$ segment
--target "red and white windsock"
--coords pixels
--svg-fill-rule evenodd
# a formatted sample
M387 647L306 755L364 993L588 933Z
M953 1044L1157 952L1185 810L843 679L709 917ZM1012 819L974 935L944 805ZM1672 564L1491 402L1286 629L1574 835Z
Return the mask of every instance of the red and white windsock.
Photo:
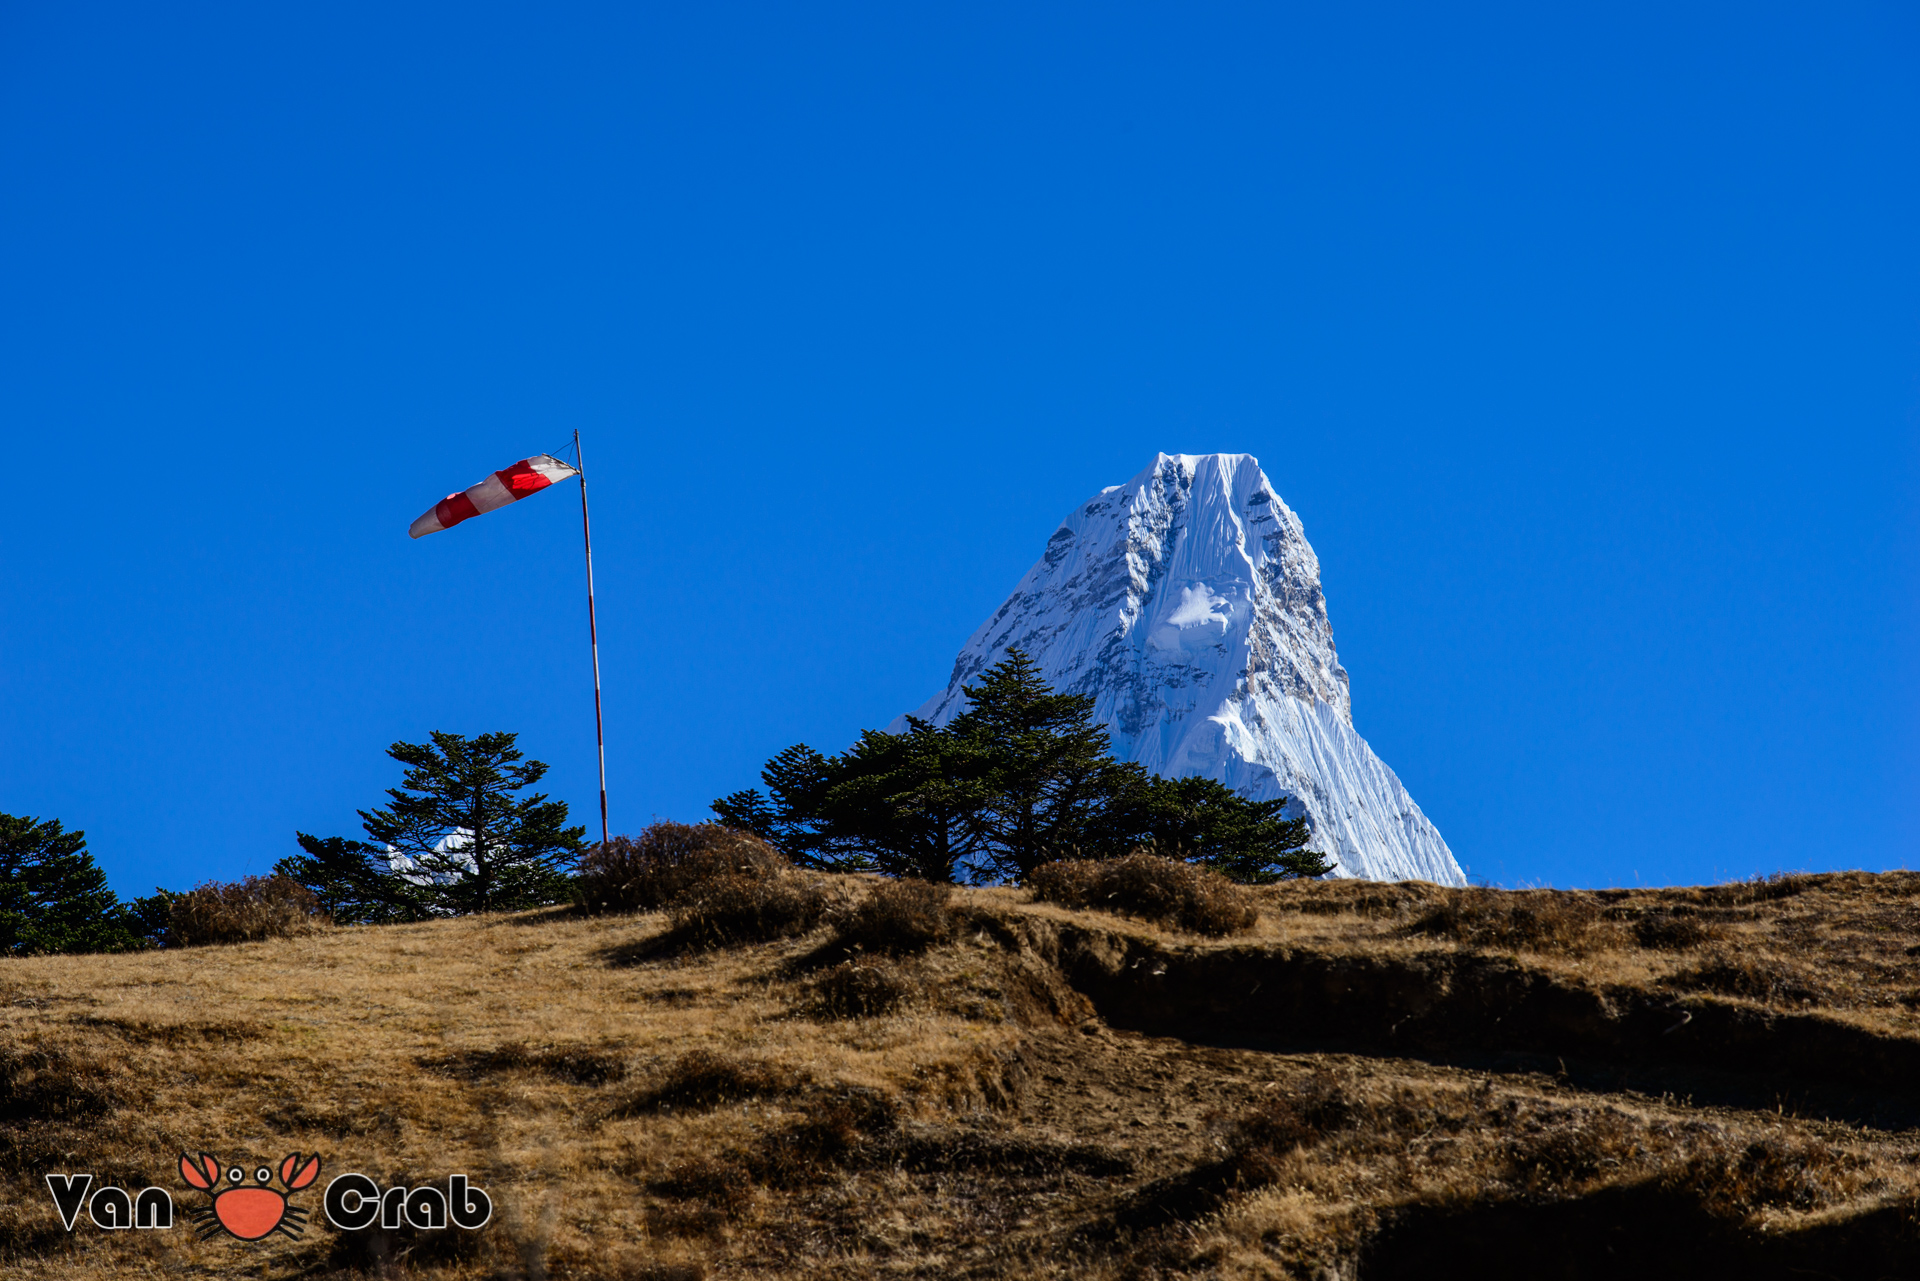
M450 495L413 522L409 531L411 538L417 538L446 529L471 517L494 510L579 474L578 469L548 455L540 454L513 464L461 492Z

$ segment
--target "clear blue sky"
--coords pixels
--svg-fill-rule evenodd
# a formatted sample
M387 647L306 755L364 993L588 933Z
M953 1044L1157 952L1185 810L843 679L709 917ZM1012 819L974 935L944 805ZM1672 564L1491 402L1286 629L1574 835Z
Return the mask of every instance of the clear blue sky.
M0 421L13 474L0 513L0 808L79 826L123 894L267 870L300 830L343 835L398 776L384 746L444 730L514 729L582 821L594 822L593 743L577 508L553 493L414 544L405 526L437 497L582 430L593 475L614 827L696 816L794 740L833 750L927 698L1072 505L1166 451L1257 454L1318 550L1358 725L1478 877L1509 885L1704 881L1787 868L1901 867L1920 855L1920 77L1920 18L1910 3L657 5L15 3L0 8Z

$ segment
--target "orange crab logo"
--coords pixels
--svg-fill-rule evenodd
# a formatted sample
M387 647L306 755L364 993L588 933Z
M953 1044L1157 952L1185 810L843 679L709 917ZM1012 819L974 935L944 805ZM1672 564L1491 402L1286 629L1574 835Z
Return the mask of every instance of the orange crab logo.
M245 1169L237 1165L226 1171L228 1186L215 1194L214 1189L221 1182L222 1170L218 1158L204 1152L198 1157L183 1153L179 1167L183 1178L190 1186L212 1194L210 1205L189 1214L203 1241L223 1231L243 1241L260 1241L276 1231L297 1239L305 1229L307 1212L288 1204L287 1195L270 1186L274 1172L264 1165L255 1170L250 1180ZM289 1193L311 1186L321 1170L319 1154L303 1160L297 1152L286 1157L279 1165L279 1179Z

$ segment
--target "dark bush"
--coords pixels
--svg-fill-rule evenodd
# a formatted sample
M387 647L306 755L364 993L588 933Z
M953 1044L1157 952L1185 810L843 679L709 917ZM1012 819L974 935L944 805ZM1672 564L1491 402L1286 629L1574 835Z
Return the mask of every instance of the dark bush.
M1814 1210L1845 1198L1850 1174L1857 1162L1820 1141L1777 1137L1751 1142L1737 1149L1716 1146L1698 1153L1664 1180L1669 1189L1690 1194L1710 1213L1738 1219L1762 1209Z
M1212 869L1138 852L1116 860L1064 860L1037 867L1028 883L1036 900L1077 908L1089 908L1126 914L1200 934L1217 936L1250 930L1259 915L1251 894Z
M1689 914L1655 912L1641 916L1633 922L1632 929L1636 941L1642 948L1664 950L1684 950L1723 940L1726 931L1714 923Z
M1611 1108L1597 1109L1574 1108L1547 1118L1545 1125L1535 1125L1510 1137L1503 1149L1511 1170L1508 1176L1532 1197L1563 1195L1585 1182L1627 1169L1644 1154L1645 1129L1632 1118Z
M576 899L592 912L630 912L659 910L722 877L776 878L790 869L786 858L756 836L712 823L690 825L661 820L644 829L638 837L621 836L591 848L581 861Z
M489 1244L483 1234L454 1228L420 1229L405 1221L396 1230L377 1223L363 1230L326 1234L333 1239L315 1273L334 1277L447 1275L445 1270L466 1276ZM394 1172L394 1185L405 1186L412 1180L403 1172Z
M817 1101L809 1117L784 1129L763 1136L751 1161L752 1171L760 1181L775 1188L792 1189L815 1182L834 1168L847 1163L869 1135L883 1134L896 1126L898 1115L893 1101L871 1090L846 1089Z
M1468 946L1580 954L1621 942L1617 926L1604 920L1598 902L1578 891L1467 889L1450 891L1445 900L1423 912L1408 928L1410 932L1445 938Z
M875 886L839 924L836 934L843 945L865 951L897 955L916 953L951 936L953 929L949 885L905 878Z
M125 1103L110 1068L55 1046L0 1046L0 1121L8 1124L52 1121L69 1122L90 1120L105 1115Z
M671 910L672 936L682 947L709 948L765 942L806 934L818 926L825 916L830 902L821 887L805 877L791 873L769 877L745 874L723 874L694 888L673 903Z
M723 1157L699 1155L673 1165L665 1176L649 1184L649 1189L657 1194L678 1200L699 1202L725 1220L738 1219L752 1201L752 1180L750 1172L736 1161Z
M678 1109L684 1112L705 1112L732 1102L789 1095L807 1086L804 1074L758 1060L732 1057L709 1050L694 1050L674 1060L655 1082L615 1105L612 1116L625 1117Z
M470 1051L435 1059L421 1060L422 1066L469 1079L498 1072L517 1071L538 1071L557 1079L583 1085L603 1085L624 1079L627 1069L625 1056L620 1051L579 1045L532 1048L518 1042L510 1042L491 1050Z
M317 897L304 886L284 875L266 877L252 876L230 883L208 882L191 891L173 897L165 940L167 946L192 946L246 942L299 936L331 925Z
M847 961L827 971L814 984L816 1007L820 1013L832 1018L876 1017L890 1013L899 1007L913 991L914 984L899 966L883 961Z
M1749 955L1722 953L1690 968L1667 976L1662 985L1685 990L1707 991L1759 1001L1805 1004L1826 1000L1830 994L1819 980L1803 973L1784 962L1760 959Z
M1276 1096L1238 1117L1225 1128L1234 1183L1252 1187L1271 1183L1278 1177L1281 1162L1294 1151L1317 1140L1323 1130L1296 1101L1286 1096Z
M1224 1125L1223 1136L1240 1181L1251 1184L1271 1181L1280 1160L1288 1154L1354 1122L1354 1111L1337 1083L1325 1077L1316 1076L1285 1092L1274 1092Z

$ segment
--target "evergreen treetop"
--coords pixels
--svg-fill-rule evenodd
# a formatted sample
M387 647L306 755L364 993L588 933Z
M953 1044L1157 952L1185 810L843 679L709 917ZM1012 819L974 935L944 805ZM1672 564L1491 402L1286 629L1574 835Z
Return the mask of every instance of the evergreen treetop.
M1212 779L1155 779L1138 764L1113 761L1107 731L1093 721L1090 696L1053 693L1028 655L1011 648L1006 658L965 689L969 706L943 728L912 717L901 735L868 730L840 757L797 744L775 756L761 773L767 792L748 788L712 803L722 822L757 834L805 865L831 870L869 870L936 881L1024 881L1040 864L1063 857L1113 857L1145 844L1169 856L1212 865L1235 880L1252 883L1326 873L1333 865L1304 847L1310 833L1305 818L1285 818L1286 801L1249 801Z
M119 951L141 946L141 938L87 848L83 831L65 831L60 821L0 814L0 955Z
M583 849L584 827L566 827L567 806L543 793L516 796L537 783L549 769L542 761L524 760L513 733L490 733L472 737L434 731L429 744L394 743L387 754L407 768L399 787L388 789L389 805L358 813L371 842L297 834L304 854L281 860L274 869L309 887L336 920L368 923L530 907L564 900L569 893L571 868Z

